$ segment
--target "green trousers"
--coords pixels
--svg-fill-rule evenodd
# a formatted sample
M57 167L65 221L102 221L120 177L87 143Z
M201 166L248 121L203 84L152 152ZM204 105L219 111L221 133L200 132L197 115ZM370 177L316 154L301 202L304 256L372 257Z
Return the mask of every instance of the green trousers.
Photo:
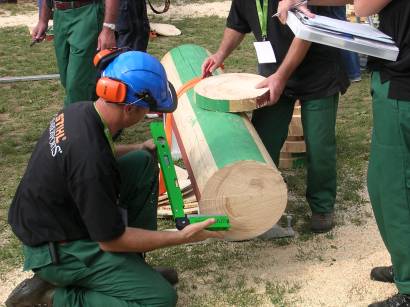
M104 11L102 1L100 1L79 8L63 10L55 10L53 19L54 21L54 41L55 51L61 82L65 90L66 96L64 102L65 106L78 101L93 101L95 97L95 89L97 72L93 64L93 58L96 52L98 37L102 27Z
M336 117L338 105L339 95L337 95L315 100L301 101L301 115L307 154L307 180L306 197L312 212L319 213L333 213L336 195L336 146L335 131ZM275 105L255 110L252 118L252 122L274 162L277 166L279 162L280 151L288 135L288 127L292 117L295 101L296 100L285 97L281 97Z
M161 275L145 262L141 254L135 253L113 253L100 250L98 243L88 240L79 240L57 245L60 260L60 264L52 265L47 245L33 248L24 246L25 260L25 269L32 269L42 278L58 286L53 299L53 306L81 307L144 306L174 306L176 302L176 291ZM120 195L120 206L127 209L128 215L128 225L153 230L157 227L156 223L158 176L158 170L156 162L149 153L142 151L127 154L118 160L122 181Z
M375 72L372 76L373 122L372 142L368 172L368 189L373 210L380 233L385 245L391 256L394 272L395 282L400 293L410 294L410 101L393 100L388 98L389 81L381 84L379 73Z

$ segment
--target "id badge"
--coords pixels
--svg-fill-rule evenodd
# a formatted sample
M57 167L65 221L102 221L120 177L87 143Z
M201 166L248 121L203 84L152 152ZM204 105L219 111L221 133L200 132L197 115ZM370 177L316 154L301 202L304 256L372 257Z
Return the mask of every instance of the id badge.
M255 42L253 43L255 47L257 57L258 61L259 64L272 63L276 63L276 59L271 43L268 41L264 41L260 42Z

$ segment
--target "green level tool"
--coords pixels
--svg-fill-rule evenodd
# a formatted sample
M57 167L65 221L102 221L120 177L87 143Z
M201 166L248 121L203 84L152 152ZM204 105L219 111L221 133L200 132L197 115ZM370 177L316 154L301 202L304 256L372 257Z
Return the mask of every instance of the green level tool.
M215 231L225 231L230 228L229 219L226 215L186 215L184 212L184 204L182 194L179 187L174 165L168 144L166 138L163 123L161 122L151 122L150 128L153 139L157 149L158 157L164 180L173 216L175 221L176 227L179 230L190 224L201 222L211 218L215 218L216 222L205 229Z

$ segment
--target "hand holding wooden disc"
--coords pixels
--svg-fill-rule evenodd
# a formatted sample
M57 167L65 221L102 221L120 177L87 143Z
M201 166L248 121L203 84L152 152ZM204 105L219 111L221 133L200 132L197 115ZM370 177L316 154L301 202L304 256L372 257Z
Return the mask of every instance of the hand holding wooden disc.
M257 100L267 92L270 90L267 88L256 89L255 86L266 78L256 74L240 73L227 73L209 77L202 80L194 87L195 95L195 101L198 106L204 109L222 112L242 112L251 111L257 108Z

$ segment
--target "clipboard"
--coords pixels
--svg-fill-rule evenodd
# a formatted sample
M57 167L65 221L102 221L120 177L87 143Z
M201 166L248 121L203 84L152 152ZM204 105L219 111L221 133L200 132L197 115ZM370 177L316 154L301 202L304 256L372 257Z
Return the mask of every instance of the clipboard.
M317 15L318 20L314 21L315 18L308 18L303 13L288 11L287 24L290 28L296 37L309 41L338 48L352 51L384 59L392 61L396 61L399 53L399 49L391 38L382 32L368 25L360 24L353 24L349 22L334 19L323 16Z

